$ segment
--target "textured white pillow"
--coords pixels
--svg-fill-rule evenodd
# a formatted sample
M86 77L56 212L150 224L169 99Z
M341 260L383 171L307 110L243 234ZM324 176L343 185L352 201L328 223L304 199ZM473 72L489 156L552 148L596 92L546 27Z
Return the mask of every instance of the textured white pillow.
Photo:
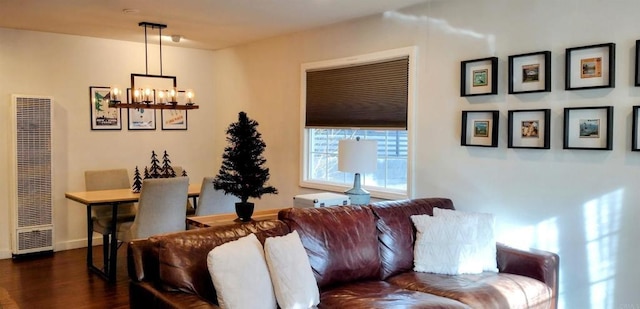
M452 275L463 274L476 274L482 272L482 265L478 257L478 248L476 241L477 219L472 217L456 217L452 216L434 217L427 215L415 215L410 217L416 228L417 232L414 250L414 270L420 272L427 272Z
M263 247L255 235L251 234L236 240L223 244L211 250L207 257L207 265L215 287L220 308L245 309L251 309L262 308L275 309L277 305L267 266L264 257Z
M496 240L494 232L495 219L493 214L458 211L448 209L434 208L434 216L438 217L443 216L474 217L478 219L477 242L480 252L480 258L482 261L484 271L498 272L497 263Z
M277 301L280 307L284 309L294 309L310 308L319 305L319 290L309 262L307 254L303 246L298 233L294 231L284 236L267 238L264 245L265 255L274 288Z

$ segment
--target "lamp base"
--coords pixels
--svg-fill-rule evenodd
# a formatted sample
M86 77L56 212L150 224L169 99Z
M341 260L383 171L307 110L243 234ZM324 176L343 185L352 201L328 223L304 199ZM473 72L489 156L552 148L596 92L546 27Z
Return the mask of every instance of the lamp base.
M368 205L370 201L370 193L366 190L361 187L360 174L356 172L354 179L354 184L353 188L349 190L344 192L348 196L350 197L350 201L352 205Z

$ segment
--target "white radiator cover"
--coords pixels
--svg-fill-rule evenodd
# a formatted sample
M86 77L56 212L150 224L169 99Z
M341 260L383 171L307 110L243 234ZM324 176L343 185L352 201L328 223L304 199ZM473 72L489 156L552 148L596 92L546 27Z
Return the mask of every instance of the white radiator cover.
M12 254L17 255L49 251L53 251L53 218L52 141L53 98L38 96L12 95L12 137L13 141L12 154L11 200L12 232Z

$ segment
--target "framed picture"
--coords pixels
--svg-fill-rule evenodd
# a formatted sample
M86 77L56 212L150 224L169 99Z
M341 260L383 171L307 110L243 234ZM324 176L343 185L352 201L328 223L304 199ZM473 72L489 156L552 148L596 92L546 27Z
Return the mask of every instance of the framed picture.
M640 40L636 40L635 55L635 86L638 87L640 86Z
M487 58L464 61L461 62L461 87L460 94L462 97L469 96L497 94L497 82L498 60L496 56Z
M169 109L161 109L161 126L162 130L187 130L188 126L187 125L187 110ZM177 99L178 104L183 105L187 103L186 92L184 91L178 91L176 99Z
M532 110L510 110L508 113L508 148L550 149L550 109L534 109Z
M600 88L611 88L615 87L615 43L602 44L570 48L566 49L565 90L574 90Z
M510 94L542 92L551 92L551 51L542 51L538 52L508 56L509 75L508 92Z
M640 151L640 106L633 106L632 133L632 151Z
M155 109L145 109L131 108L127 108L128 112L128 130L156 130L156 116ZM131 90L127 88L127 94L129 99L128 102L132 102L131 97ZM153 95L155 101L155 90Z
M89 86L90 100L91 130L122 130L121 115L121 109L108 107L111 95L109 87L105 87Z
M612 150L613 122L613 106L606 106L602 107L564 108L564 136L563 149L569 149L607 150Z
M496 110L491 110L489 111L462 111L462 113L461 146L468 146L493 147L498 147L498 138L499 112Z

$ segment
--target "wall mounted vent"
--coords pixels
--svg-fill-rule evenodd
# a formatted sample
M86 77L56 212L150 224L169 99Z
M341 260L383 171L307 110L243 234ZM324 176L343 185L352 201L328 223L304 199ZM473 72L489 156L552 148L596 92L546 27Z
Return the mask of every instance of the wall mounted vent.
M53 211L52 168L52 113L53 99L49 97L43 97L12 95L12 102L13 113L12 122L12 137L13 141L12 162L11 214L12 218L12 252L14 256L19 255L53 251Z

